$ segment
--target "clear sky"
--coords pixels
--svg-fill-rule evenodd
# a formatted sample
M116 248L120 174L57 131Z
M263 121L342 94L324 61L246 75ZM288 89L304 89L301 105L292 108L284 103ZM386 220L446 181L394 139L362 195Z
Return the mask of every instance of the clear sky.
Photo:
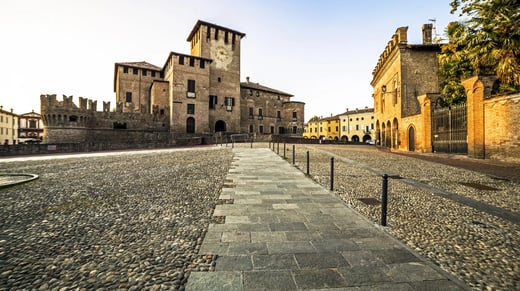
M102 101L111 101L111 106L115 108L115 94L113 88L114 63L145 61L161 67L171 51L189 54L188 34L199 19L245 33L246 37L242 40L241 81L249 76L251 81L295 95L292 100L305 102L305 120L315 116L328 116L356 108L373 107L371 80L373 70L381 53L398 27L408 26L408 44L422 44L421 25L436 19L436 32L442 36L448 23L459 18L449 13L451 0L318 0L314 1L296 0L41 0L0 0L0 103L5 111L13 108L17 114L40 110L39 95L44 94L72 95L77 105L79 96L98 101L98 110L102 110Z

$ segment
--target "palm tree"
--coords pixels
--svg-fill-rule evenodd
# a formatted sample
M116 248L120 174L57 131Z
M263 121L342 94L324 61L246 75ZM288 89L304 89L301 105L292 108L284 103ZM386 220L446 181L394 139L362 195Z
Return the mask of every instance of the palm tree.
M510 91L520 89L520 3L516 0L462 0L462 2L456 0L451 4L453 8L452 13L460 6L462 11L461 15L469 16L469 20L462 24L464 26L463 33L456 35L457 43L462 45L460 53L466 55L471 64L474 75L492 73L496 74L500 81L502 91Z

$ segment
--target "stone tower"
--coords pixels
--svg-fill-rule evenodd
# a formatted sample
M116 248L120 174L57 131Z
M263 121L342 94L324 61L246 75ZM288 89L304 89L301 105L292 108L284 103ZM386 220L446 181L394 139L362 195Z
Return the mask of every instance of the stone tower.
M227 131L228 132L240 132L240 43L245 34L234 30L199 20L195 25L187 39L191 45L191 55L202 58L213 60L210 64L209 87L209 126L211 132Z

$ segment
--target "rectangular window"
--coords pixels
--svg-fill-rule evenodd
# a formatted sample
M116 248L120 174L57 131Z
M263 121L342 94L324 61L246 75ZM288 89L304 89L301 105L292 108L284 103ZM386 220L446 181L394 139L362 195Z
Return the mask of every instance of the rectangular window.
M124 73L128 73L128 67L123 67L123 71Z
M229 41L228 37L228 33L226 30L225 35L224 42L227 44Z
M156 76L156 72L155 71L151 71L151 76L154 77Z
M259 132L261 133L265 132L264 131L263 125L260 125L259 128Z
M136 75L138 74L138 69L137 68L133 68L133 74Z
M147 70L145 69L142 70L142 75L145 76L147 76Z
M201 69L204 69L205 67L205 61L203 60L199 60L199 64Z
M218 34L219 30L216 28L215 27L215 31L214 38L216 40L218 40Z
M253 107L249 107L249 119L253 119L254 117L254 111Z
M293 121L297 121L297 112L292 112L292 117Z
M182 65L184 64L184 56L179 56L179 64Z
M296 134L297 132L297 126L293 126L292 130L293 128L293 132L291 133Z
M187 114L194 115L195 113L195 104L187 104Z
M189 65L192 67L196 66L195 65L195 58L191 57L189 61Z
M188 80L187 83L187 97L191 98L195 98L196 97L195 90L195 80Z
M126 96L125 101L127 103L131 103L132 101L132 92L126 92Z
M32 129L36 128L36 120L29 120L29 128L33 128Z
M270 133L273 134L274 134L274 126L271 126L270 129Z
M359 130L359 124L356 124L355 129L355 130Z
M216 109L217 101L217 96L213 95L210 95L209 98L209 108L212 109Z
M235 106L235 98L233 97L225 97L225 100L224 105L226 106L226 110L228 111L232 111L233 106Z

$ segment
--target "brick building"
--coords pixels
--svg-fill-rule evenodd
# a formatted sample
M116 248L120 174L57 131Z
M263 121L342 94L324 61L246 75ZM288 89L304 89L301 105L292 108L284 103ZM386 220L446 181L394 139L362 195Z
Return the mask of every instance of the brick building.
M116 94L116 103L121 104L124 112L132 112L153 113L168 116L170 132L175 136L182 136L196 134L212 134L216 132L237 133L248 133L256 135L277 134L297 134L303 132L304 110L304 103L290 100L292 95L263 85L250 83L248 77L246 82L240 83L241 41L245 34L231 29L199 20L190 33L187 39L190 44L190 55L171 51L162 68L145 62L123 62L115 64L114 79L114 90Z
M398 28L381 55L373 72L373 78L371 82L373 89L375 123L377 144L383 147L405 150L423 150L431 145L418 143L414 133L420 132L424 133L425 129L421 127L421 123L417 123L414 118L421 114L422 106L418 99L420 95L439 93L439 87L437 54L440 53L440 44L432 44L432 24L425 24L422 26L423 38L423 44L407 44L407 27Z

